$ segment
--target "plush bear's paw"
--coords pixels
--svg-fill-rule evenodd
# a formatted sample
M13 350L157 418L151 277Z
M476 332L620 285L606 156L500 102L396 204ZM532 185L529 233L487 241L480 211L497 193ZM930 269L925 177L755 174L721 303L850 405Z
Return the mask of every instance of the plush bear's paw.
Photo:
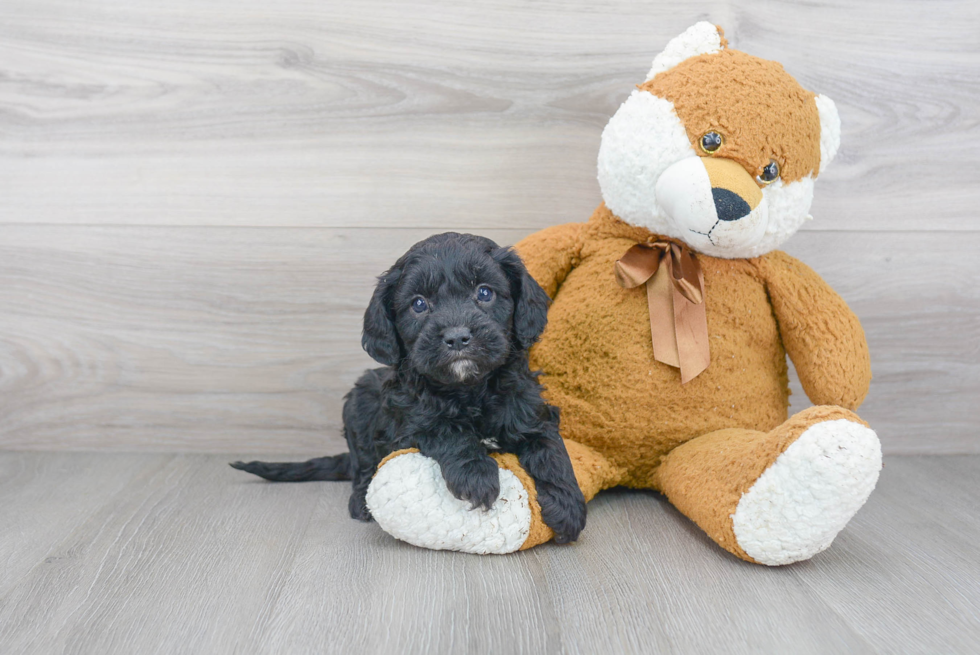
M874 431L858 423L844 419L818 423L806 429L776 460L742 496L732 517L733 530L740 547L757 562L768 565L781 565L807 559L827 548L839 532L865 502L876 484L881 466L880 443Z
M449 491L437 462L416 452L410 452L391 458L380 467L367 491L367 508L380 527L394 537L417 546L438 550L452 550L481 554L500 554L514 552L523 545L529 534L531 523L531 512L528 493L514 474L504 469L498 469L500 493L490 509L472 509L469 501L458 499Z

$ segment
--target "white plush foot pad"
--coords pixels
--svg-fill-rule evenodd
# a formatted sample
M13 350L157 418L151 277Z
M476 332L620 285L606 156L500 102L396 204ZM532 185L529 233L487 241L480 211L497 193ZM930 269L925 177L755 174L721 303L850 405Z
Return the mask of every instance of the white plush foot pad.
M874 431L855 422L841 419L814 424L788 447L741 498L732 517L734 533L740 547L753 559L765 565L781 565L807 559L829 547L835 537L865 502L876 484L881 467L880 443Z
M469 502L456 499L447 488L439 466L435 461L418 453L407 453L391 459L379 469L367 491L367 505L373 517L382 529L394 537L420 547L438 550L453 550L479 554L502 554L517 551L529 535L531 513L527 491L513 473L504 469L499 469L501 493L490 510L472 509Z

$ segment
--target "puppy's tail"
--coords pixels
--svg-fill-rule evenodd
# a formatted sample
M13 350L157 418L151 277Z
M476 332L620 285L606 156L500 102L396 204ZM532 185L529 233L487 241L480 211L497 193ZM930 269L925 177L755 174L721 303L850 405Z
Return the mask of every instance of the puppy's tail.
M326 481L351 480L350 453L344 453L339 455L316 458L303 462L290 462L284 463L253 461L247 463L238 461L230 463L231 467L257 475L267 480L281 482Z

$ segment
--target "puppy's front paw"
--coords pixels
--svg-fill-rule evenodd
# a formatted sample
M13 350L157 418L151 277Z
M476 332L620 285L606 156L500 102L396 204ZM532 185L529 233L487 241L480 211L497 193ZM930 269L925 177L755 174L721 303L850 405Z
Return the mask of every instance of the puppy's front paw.
M586 523L586 504L582 493L578 487L570 488L563 488L541 483L537 488L538 502L541 509L542 520L555 532L554 541L559 544L566 544L577 540Z
M470 460L454 466L450 469L446 466L443 470L448 490L458 499L470 501L473 510L481 506L489 511L500 494L499 467L491 457L483 457L478 459Z

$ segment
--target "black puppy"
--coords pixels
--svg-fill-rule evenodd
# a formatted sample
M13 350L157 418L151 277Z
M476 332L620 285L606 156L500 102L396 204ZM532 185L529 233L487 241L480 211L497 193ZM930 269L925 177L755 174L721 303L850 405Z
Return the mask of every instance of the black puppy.
M517 253L482 237L447 232L417 243L380 278L364 317L363 346L370 356L386 367L365 372L344 400L344 432L351 452L297 463L235 462L232 466L274 481L353 480L349 509L353 519L371 520L365 494L380 461L394 450L415 447L439 463L449 491L458 498L489 509L499 495L498 467L487 451L513 452L535 483L544 522L554 530L557 543L575 541L586 522L586 507L559 431L559 410L543 401L537 377L529 370L527 352L546 326L549 298L527 272Z

